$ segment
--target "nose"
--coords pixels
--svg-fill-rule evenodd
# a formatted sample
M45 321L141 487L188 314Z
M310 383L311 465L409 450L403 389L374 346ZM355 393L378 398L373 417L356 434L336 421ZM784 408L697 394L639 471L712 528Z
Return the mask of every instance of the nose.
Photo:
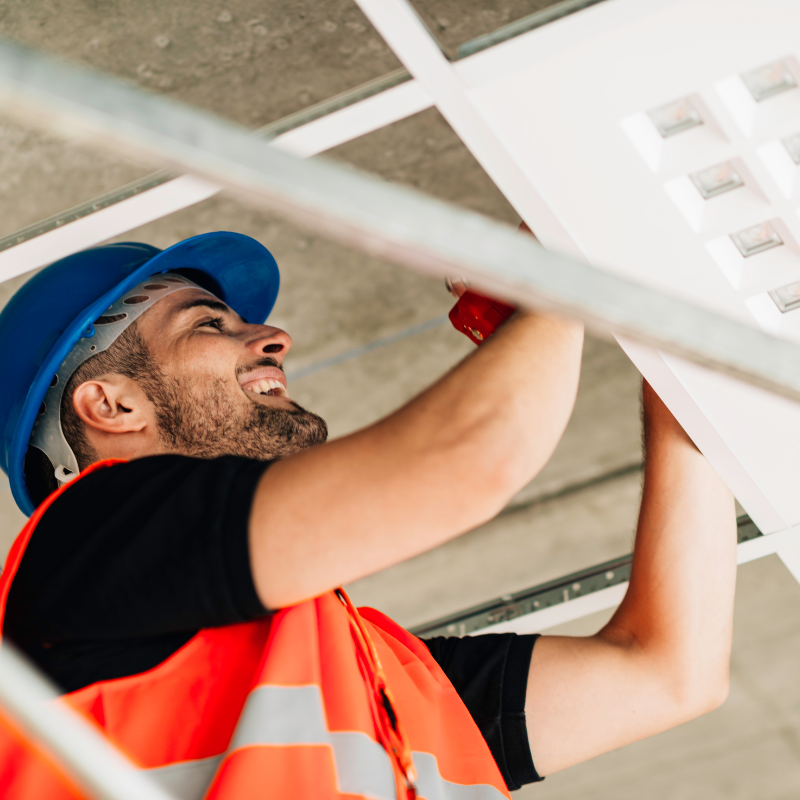
M271 355L280 365L292 346L292 340L288 333L279 328L267 325L254 326L254 335L247 341L247 347L255 356Z

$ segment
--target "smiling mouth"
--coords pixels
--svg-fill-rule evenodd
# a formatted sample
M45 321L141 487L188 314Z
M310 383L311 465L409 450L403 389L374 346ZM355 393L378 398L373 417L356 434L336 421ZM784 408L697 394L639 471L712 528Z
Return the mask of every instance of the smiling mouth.
M266 378L248 385L244 391L275 397L287 397L288 393L285 386L279 381L271 378Z

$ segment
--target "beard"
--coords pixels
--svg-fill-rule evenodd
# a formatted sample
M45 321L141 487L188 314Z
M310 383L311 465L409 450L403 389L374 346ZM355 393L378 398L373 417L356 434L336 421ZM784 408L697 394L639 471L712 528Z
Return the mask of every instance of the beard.
M160 380L147 388L153 402L161 439L170 451L207 459L227 455L233 455L259 460L281 459L326 441L328 433L327 425L322 418L293 402L290 409L267 406L256 402L247 402L244 408L240 398L231 396L230 383L220 378L204 382L202 387L187 385L187 381L161 373Z

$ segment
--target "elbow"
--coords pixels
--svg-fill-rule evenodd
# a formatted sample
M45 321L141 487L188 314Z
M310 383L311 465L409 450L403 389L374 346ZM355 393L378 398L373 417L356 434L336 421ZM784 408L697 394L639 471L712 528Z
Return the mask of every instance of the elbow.
M512 498L528 481L527 475L524 469L524 456L519 453L514 442L505 442L501 436L494 436L490 433L485 436L473 438L471 442L466 442L454 460L458 460L464 467L463 482L469 489L468 493L475 505L478 515L490 518L504 508Z
M426 439L416 458L416 474L429 474L431 485L438 484L443 492L441 498L445 503L448 497L459 510L459 516L465 516L464 529L483 523L498 513L527 482L523 479L525 454L520 452L519 444L499 425L490 420L481 420L464 430L455 431L441 430L433 437ZM447 481L441 481L439 476L447 476Z
M725 668L720 675L707 686L702 694L699 715L713 711L722 706L729 696L730 686L729 671L726 664Z
M671 694L682 721L687 721L701 716L717 709L725 702L729 694L730 684L728 659L724 663L708 666L703 669L684 670L672 681Z
M656 714L662 721L658 728L665 730L712 712L724 704L729 694L730 684L730 640L704 651L695 647L682 647L673 641L669 643L658 643L643 641L630 633L616 628L601 632L604 638L636 655L640 665L639 675L648 682L654 709L660 709Z
M475 432L467 445L471 452L470 461L480 467L481 481L496 497L502 507L518 492L533 479L550 458L557 442L556 436L551 443L547 437L530 437L521 433L521 425L505 425L502 420L493 420L481 430Z
M691 701L687 709L688 713L687 718L692 719L699 717L717 709L723 705L727 698L729 693L729 680L725 678L707 684L692 693L691 697Z

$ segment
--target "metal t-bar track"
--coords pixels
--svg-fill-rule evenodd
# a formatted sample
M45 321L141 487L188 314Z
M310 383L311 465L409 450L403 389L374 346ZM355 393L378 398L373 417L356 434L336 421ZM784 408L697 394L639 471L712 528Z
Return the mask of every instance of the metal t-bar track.
M437 275L458 274L469 278L486 291L530 307L546 309L582 319L599 332L621 334L713 368L796 400L800 399L800 347L734 321L573 260L548 252L507 226L402 187L395 186L321 159L302 160L253 140L245 129L114 79L71 65L7 41L0 40L0 94L5 112L47 128L153 159L163 165L192 173L220 184L275 214L342 243L417 270Z
M472 635L502 623L532 614L627 583L630 579L633 553L601 563L525 590L510 594L412 628L411 632L423 638ZM737 519L737 542L741 544L761 536L761 532L746 514Z

